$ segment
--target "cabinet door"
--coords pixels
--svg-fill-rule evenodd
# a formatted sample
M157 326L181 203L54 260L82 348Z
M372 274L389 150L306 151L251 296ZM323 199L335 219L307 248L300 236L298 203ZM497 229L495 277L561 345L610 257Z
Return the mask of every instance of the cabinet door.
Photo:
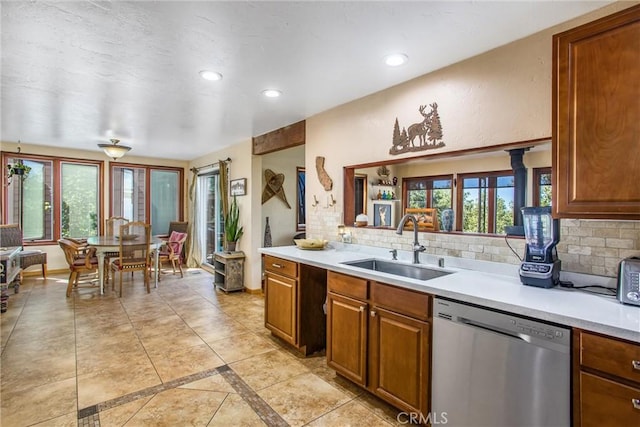
M640 426L640 389L628 386L581 371L580 378L580 418L582 427L623 426Z
M294 345L297 345L296 316L297 286L297 281L292 279L269 273L267 273L265 287L265 327L269 329L273 334Z
M640 6L636 6L559 34L553 37L553 157L553 207L555 216L563 218L640 219L640 151L637 146L640 130L640 45Z
M367 365L366 361L367 351L367 322L368 304L360 301L328 292L327 310L327 346L326 353L328 365L339 373L357 384L366 385L366 379Z
M371 389L377 394L397 407L409 412L420 412L426 415L428 411L429 385L429 357L430 327L428 323L397 314L374 306L370 312L370 338L371 342L370 359Z

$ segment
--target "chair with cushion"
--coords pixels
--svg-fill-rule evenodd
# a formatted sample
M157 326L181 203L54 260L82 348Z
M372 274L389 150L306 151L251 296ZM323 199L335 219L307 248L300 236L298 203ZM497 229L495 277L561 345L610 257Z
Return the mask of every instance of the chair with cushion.
M181 278L183 277L182 262L183 262L182 253L184 244L187 238L187 233L184 233L173 231L168 240L160 249L158 261L161 267L163 262L171 261L172 265L174 275L176 272L176 265L180 272Z
M78 288L81 275L90 273L93 274L97 273L99 263L95 253L96 249L85 245L79 244L70 239L61 239L57 242L63 251L70 270L70 274L67 287L66 296L69 297L74 288ZM95 287L95 284L91 284L91 287Z
M137 221L121 225L118 236L119 240L119 256L113 260L109 267L114 271L114 275L112 285L113 290L115 286L115 272L119 272L119 296L122 297L123 277L123 272L143 271L144 281L147 293L150 293L150 287L149 280L151 264L150 246L151 232L151 226L143 222Z
M22 279L22 272L27 268L34 265L41 265L43 278L46 279L47 263L47 253L39 250L22 250L19 255L20 265L22 270L20 274ZM0 245L3 247L19 247L23 248L23 234L19 224L4 224L0 226Z

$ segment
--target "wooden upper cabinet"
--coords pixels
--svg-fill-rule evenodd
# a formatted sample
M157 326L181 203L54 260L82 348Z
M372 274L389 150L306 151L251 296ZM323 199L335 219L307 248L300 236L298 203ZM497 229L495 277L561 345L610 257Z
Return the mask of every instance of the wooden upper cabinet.
M561 218L640 219L640 4L614 14L556 35L553 38L553 204L554 216Z

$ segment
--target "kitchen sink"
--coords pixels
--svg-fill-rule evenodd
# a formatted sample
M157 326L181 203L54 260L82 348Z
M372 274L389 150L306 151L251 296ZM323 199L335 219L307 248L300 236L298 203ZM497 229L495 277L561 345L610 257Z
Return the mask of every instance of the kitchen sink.
M374 259L367 259L361 260L347 262L343 262L343 264L374 271L422 280L428 280L450 274L450 272L412 264L405 264L397 262Z

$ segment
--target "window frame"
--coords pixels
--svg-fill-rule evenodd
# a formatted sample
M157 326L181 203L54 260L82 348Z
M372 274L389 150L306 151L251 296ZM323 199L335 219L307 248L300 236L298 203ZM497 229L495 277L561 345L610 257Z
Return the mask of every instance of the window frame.
M510 176L515 179L515 175L512 169L507 170L484 172L479 172L461 173L456 175L456 179L457 183L456 188L455 226L455 231L469 235L494 235L503 236L496 233L496 210L497 206L496 191L498 187L495 185L498 177ZM487 186L489 206L487 212L488 217L486 233L476 232L463 232L464 189L464 180L470 178L487 178L495 184ZM515 209L513 221L515 221Z
M33 240L24 241L24 246L36 246L53 245L57 244L57 240L61 238L61 233L62 223L61 218L62 196L62 164L67 163L96 166L98 167L98 201L97 205L98 225L98 233L102 234L102 228L104 205L104 161L88 159L83 159L64 157L18 153L6 152L2 151L3 182L2 203L2 219L4 223L8 223L9 219L8 204L8 196L6 170L10 159L18 159L36 161L47 161L52 163L52 185L53 205L51 208L53 212L53 230L51 239Z
M178 217L175 221L184 221L184 195L185 189L184 172L184 168L180 167L165 166L131 163L120 162L110 162L109 167L109 217L114 216L114 193L113 184L114 168L123 168L144 169L145 193L145 210L144 221L151 224L151 171L155 170L170 171L177 172L179 177L178 187L179 191L178 198L179 203L178 210Z
M433 196L433 182L440 180L451 180L451 208L454 208L454 198L455 178L455 174L446 174L444 175L423 176L415 177L403 178L402 183L402 189L403 211L408 208L409 199L408 194L409 189L408 188L410 183L412 182L427 181L426 190L426 204L425 208L435 208L432 206Z
M541 176L547 174L552 175L552 167L541 167L539 168L533 168L532 172L533 174L532 197L532 206L540 206L541 192ZM553 176L549 185L553 189Z

